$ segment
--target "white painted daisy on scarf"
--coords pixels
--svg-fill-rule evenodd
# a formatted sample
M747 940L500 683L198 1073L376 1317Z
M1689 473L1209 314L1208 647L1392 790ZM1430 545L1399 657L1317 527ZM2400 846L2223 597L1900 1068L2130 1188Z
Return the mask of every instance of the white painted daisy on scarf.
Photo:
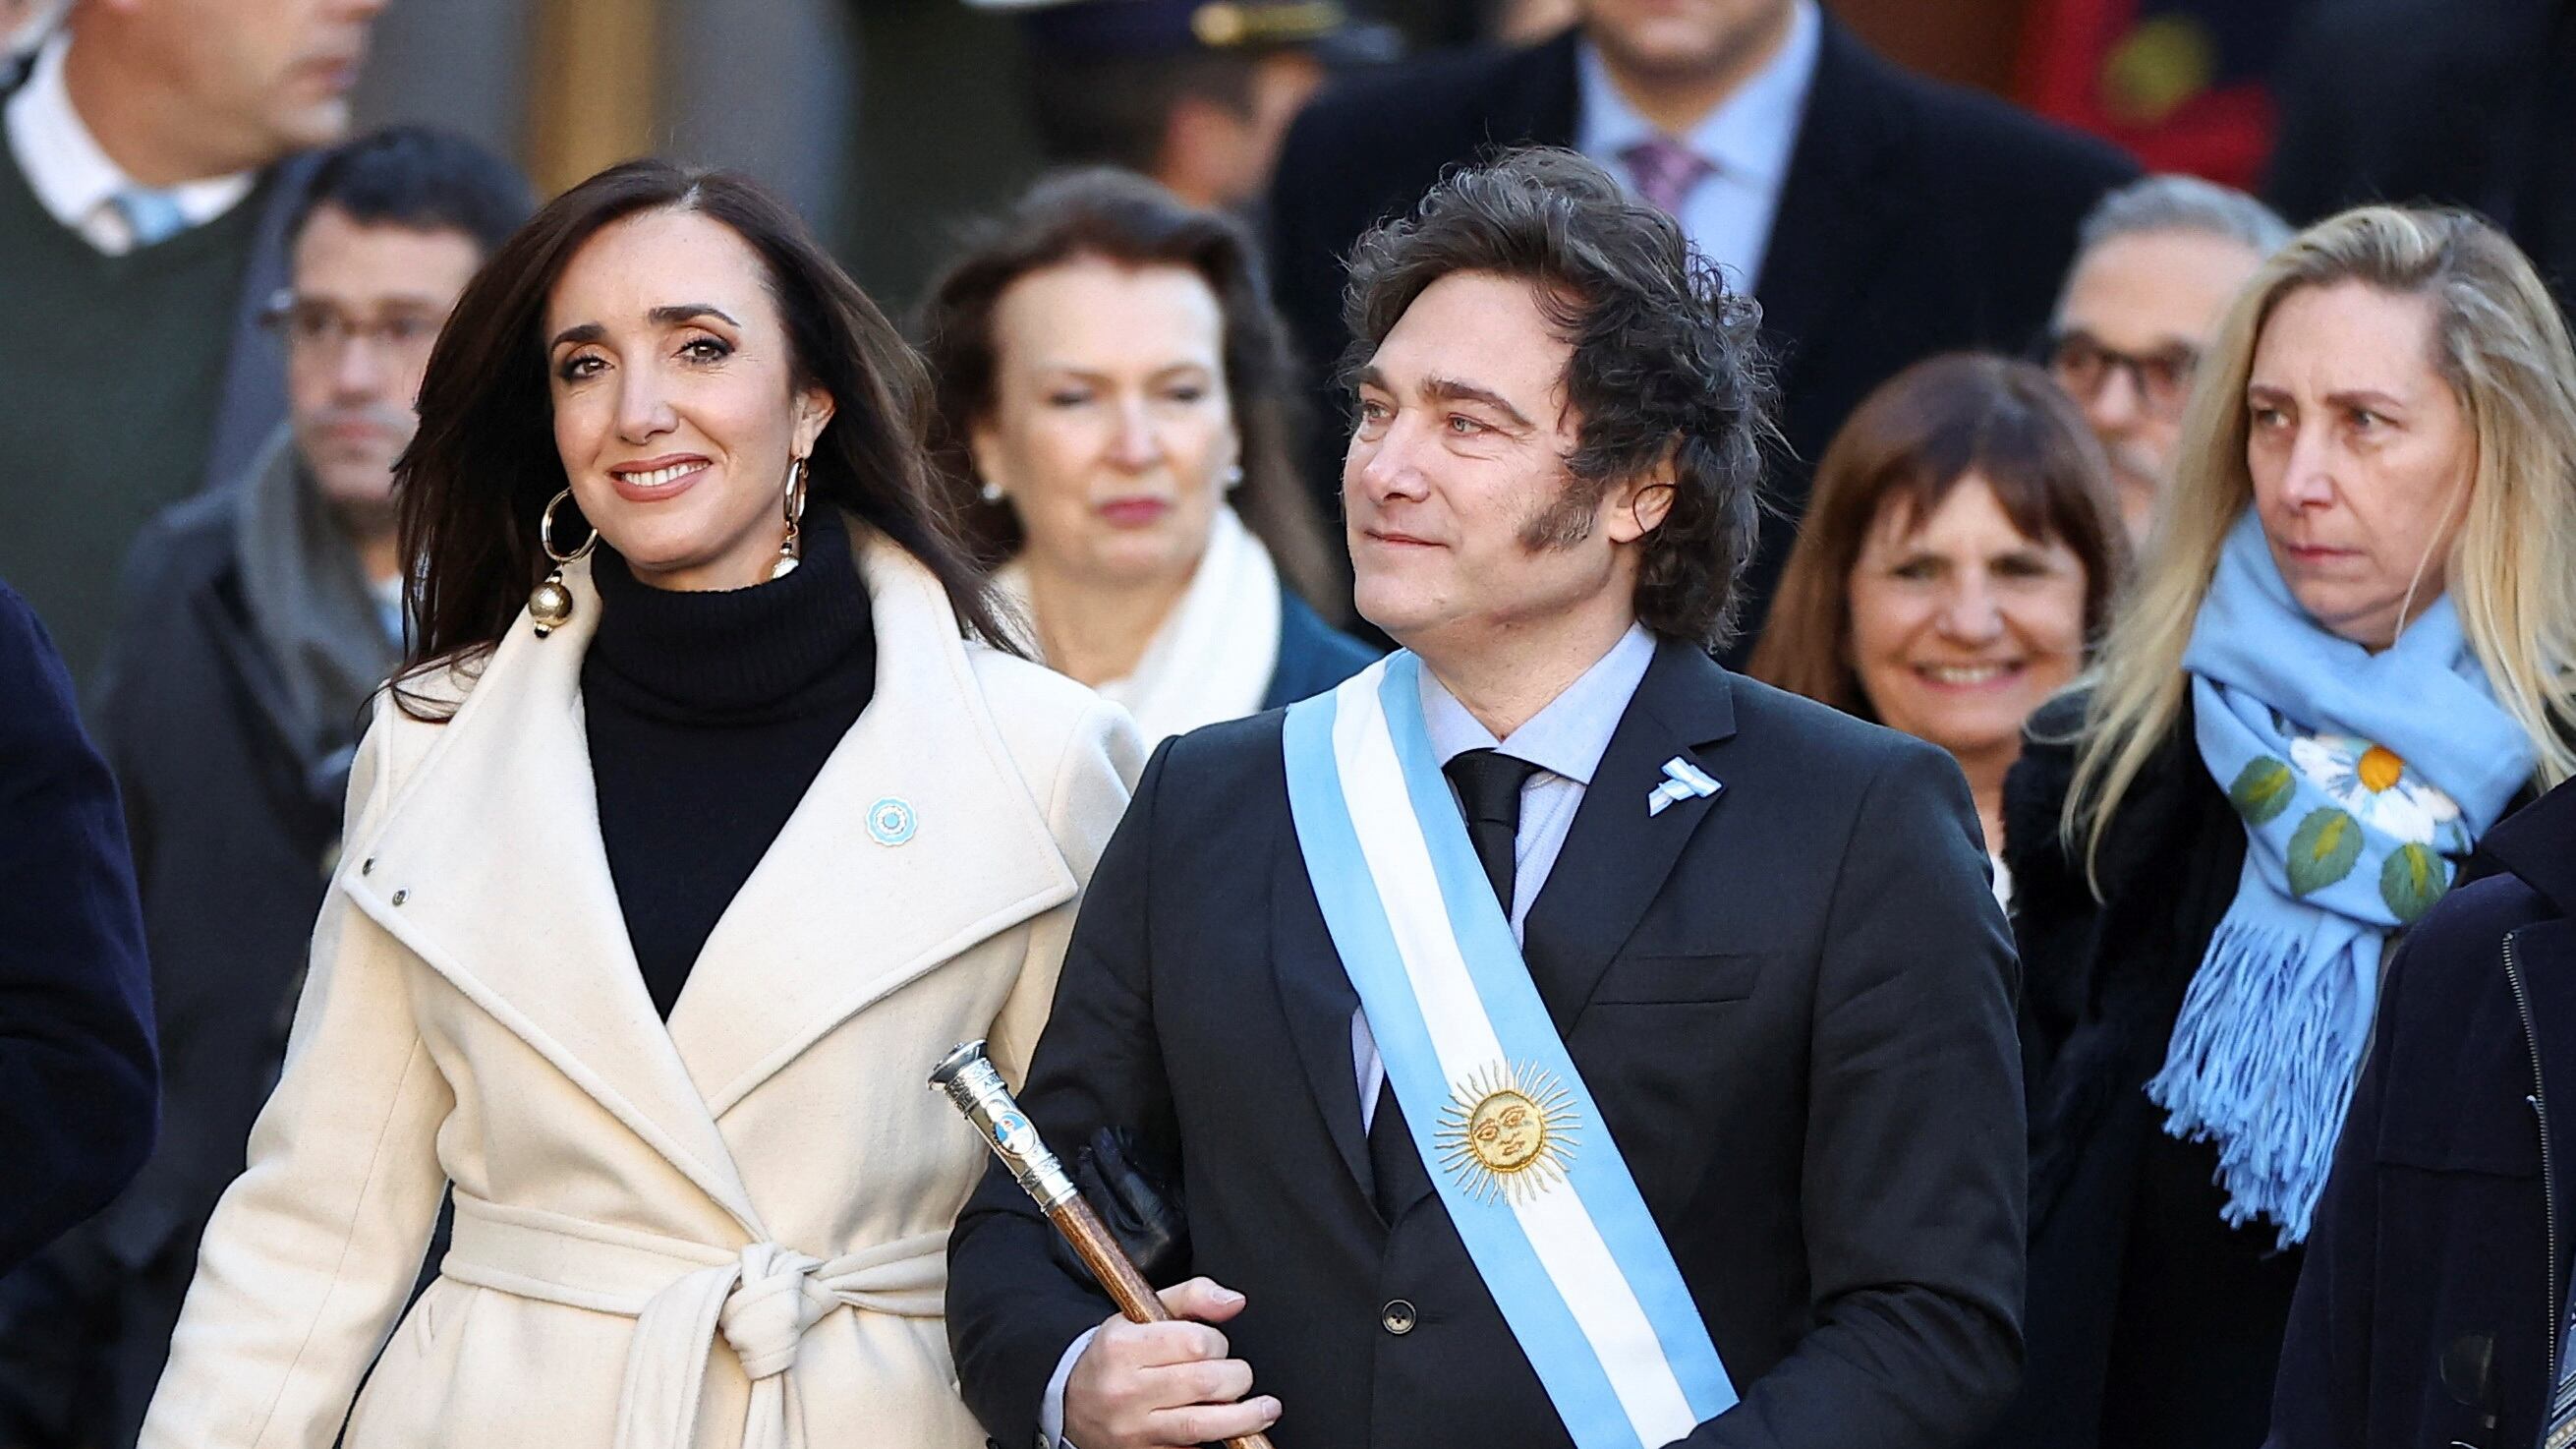
M2303 733L2292 735L2289 746L2290 762L2310 781L2363 824L2402 841L2427 846L2441 853L2463 852L2470 846L2455 801L2409 768L2402 758L2384 746L2353 736Z

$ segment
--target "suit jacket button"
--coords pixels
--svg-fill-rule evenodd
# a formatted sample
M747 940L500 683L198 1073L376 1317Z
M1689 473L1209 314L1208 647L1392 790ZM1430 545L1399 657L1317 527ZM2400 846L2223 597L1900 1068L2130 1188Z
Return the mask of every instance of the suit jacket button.
M1381 1326L1390 1334L1400 1336L1410 1333L1418 1322L1415 1306L1408 1301L1400 1298L1389 1301L1382 1310Z

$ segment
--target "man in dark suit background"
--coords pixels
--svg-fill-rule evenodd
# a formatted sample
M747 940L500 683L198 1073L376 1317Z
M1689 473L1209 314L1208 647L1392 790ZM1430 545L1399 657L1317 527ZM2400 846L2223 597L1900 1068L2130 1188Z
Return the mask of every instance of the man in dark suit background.
M1669 1428L1692 1447L1960 1443L2003 1403L2020 1368L2024 1168L2011 949L1985 880L1975 819L1955 765L1933 748L1730 674L1713 662L1751 542L1763 398L1748 311L1687 255L1680 230L1581 157L1549 149L1444 181L1413 218L1363 240L1353 265L1360 418L1344 476L1360 611L1409 647L1429 750L1447 776L1520 955L1478 952L1536 997L1603 1120L1581 1123L1575 1152L1622 1156L1685 1294L1657 1332L1705 1336L1743 1402ZM1269 1426L1280 1449L1533 1449L1618 1442L1571 1431L1485 1261L1469 1248L1389 1080L1389 1060L1420 1061L1361 998L1338 925L1328 926L1290 800L1289 717L1276 712L1182 736L1158 751L1093 879L1021 1104L1059 1149L1125 1128L1145 1168L1183 1186L1186 1241L1157 1275L1182 1323L1126 1325L1087 1280L1050 1258L1051 1230L1006 1173L982 1185L952 1237L948 1322L964 1395L998 1443L1109 1449L1200 1443Z
M2350 0L2311 8L2287 48L2278 87L2282 119L2266 185L2267 199L2301 226L2352 205L2379 200L2464 205L2492 218L2526 251L2565 305L2576 282L2576 5L2562 0Z
M1807 472L1850 410L1876 384L1928 354L1963 347L2021 348L2039 336L2074 247L2076 222L2102 192L2136 174L2135 166L2106 146L2048 126L1998 101L1919 79L1881 60L1808 0L1582 0L1582 24L1533 49L1467 51L1352 80L1327 91L1292 126L1272 191L1273 260L1280 303L1321 386L1341 349L1342 258L1365 228L1419 195L1447 168L1497 145L1533 142L1578 148L1680 219L1696 244L1763 305L1765 342L1776 356L1786 457L1776 458L1769 481L1782 515L1767 522L1745 594L1744 642L1749 649L1804 505ZM1340 398L1326 397L1325 417L1342 414ZM1337 475L1319 458L1318 480Z
M42 626L15 591L0 583L0 1274L102 1205L135 1174L154 1139L157 1077L142 931L114 781L80 728L67 675Z

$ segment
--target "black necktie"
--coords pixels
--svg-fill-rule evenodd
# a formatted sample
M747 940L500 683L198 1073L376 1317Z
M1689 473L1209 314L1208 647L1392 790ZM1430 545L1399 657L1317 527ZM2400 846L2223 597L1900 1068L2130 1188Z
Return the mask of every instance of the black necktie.
M1480 748L1462 752L1443 767L1457 793L1473 847L1507 917L1512 910L1522 788L1538 766L1491 749ZM1382 1216L1391 1224L1401 1209L1431 1187L1389 1080L1381 1086L1368 1137L1376 1200Z
M1537 766L1489 748L1467 750L1450 760L1443 769L1457 792L1474 849L1508 918L1513 907L1516 858L1515 850L1523 787Z

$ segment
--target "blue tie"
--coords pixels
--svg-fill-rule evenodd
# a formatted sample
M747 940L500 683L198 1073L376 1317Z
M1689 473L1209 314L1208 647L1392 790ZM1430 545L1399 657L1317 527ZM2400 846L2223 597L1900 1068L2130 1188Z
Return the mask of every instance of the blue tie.
M187 229L187 219L176 200L166 192L137 187L119 192L110 199L125 218L134 237L136 248L150 247Z

